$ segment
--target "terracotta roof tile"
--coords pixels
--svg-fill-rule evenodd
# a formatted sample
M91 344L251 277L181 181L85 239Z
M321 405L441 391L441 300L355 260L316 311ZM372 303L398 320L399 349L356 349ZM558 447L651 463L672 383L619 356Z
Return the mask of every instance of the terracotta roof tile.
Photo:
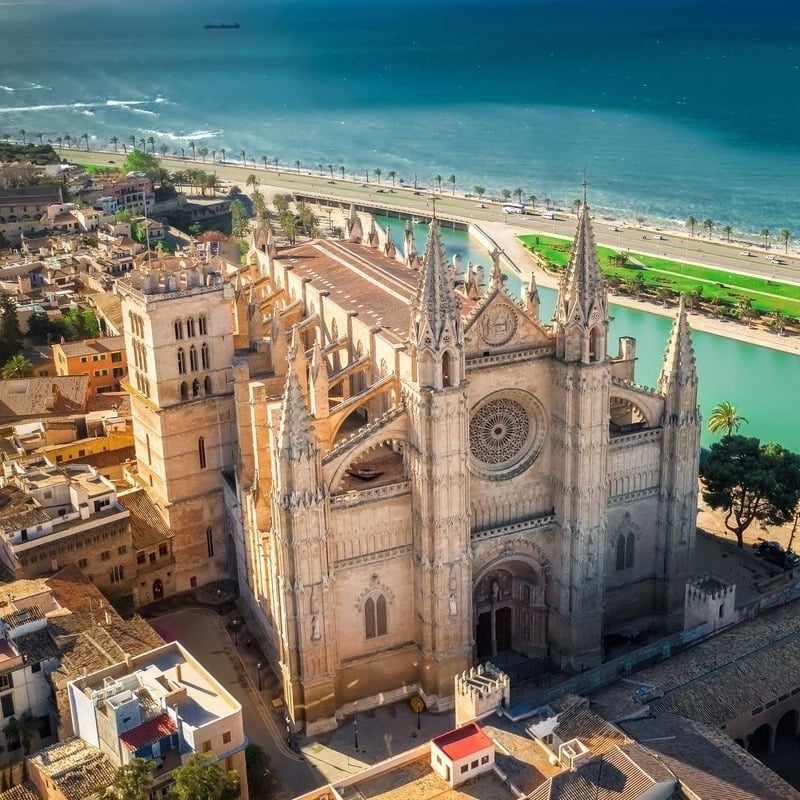
M133 544L137 550L153 546L173 537L173 533L167 525L157 508L145 490L140 488L129 492L125 492L117 495L118 502L130 511L130 520Z
M166 714L162 714L120 735L120 740L129 752L134 752L161 739L177 732L177 727L171 718Z

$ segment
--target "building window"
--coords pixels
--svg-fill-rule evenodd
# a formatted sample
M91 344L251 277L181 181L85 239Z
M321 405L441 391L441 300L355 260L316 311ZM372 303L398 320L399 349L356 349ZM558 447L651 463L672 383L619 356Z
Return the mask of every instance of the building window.
M208 556L213 558L214 554L213 530L210 527L206 529L207 548Z
M2 711L3 718L7 718L15 715L13 698L13 694L7 694L0 697L0 708Z
M465 764L460 767L460 772L461 774L465 774L468 770L469 766Z
M204 342L201 347L201 359L202 369L206 370L210 369L210 355L208 345Z
M207 335L207 321L205 315L198 316L198 327L200 335L203 336Z
M88 565L88 559L84 558L83 558L78 561L78 567L82 569L87 567Z
M375 600L371 596L366 600L365 607L365 624L366 638L370 639L387 634L387 627L386 602L384 595L380 593Z
M122 353L120 352L112 352L111 355L111 361L114 362L121 362L122 360Z
M193 575L190 579L190 588L196 588L197 584L197 577Z
M177 352L177 358L178 370L179 374L185 374L186 370L185 353L183 348L179 348Z
M139 551L137 554L137 564L145 564L146 562L146 553L143 551Z
M190 371L194 372L198 370L197 351L193 344L189 351L189 355Z
M123 566L119 565L115 565L110 572L110 579L111 583L118 583L124 581L124 570Z
M166 556L168 553L168 547L166 543L163 543L159 545L159 556Z
M0 690L4 690L13 688L13 673L10 672L0 676Z
M188 318L186 322L187 335L190 339L195 336L195 324L193 318Z
M204 391L206 395L212 395L212 382L210 376L206 376L204 379Z
M634 533L630 532L627 536L620 534L617 540L616 547L616 570L620 571L634 567L634 559L635 537Z
M207 740L202 743L202 751L203 753L207 753L211 751L211 740Z
M227 744L231 742L232 738L231 733L230 731L224 731L223 734L222 738L223 744Z
M192 396L196 398L200 395L200 383L198 379L194 379L192 383Z
M206 455L205 448L204 437L200 437L198 440L198 451L200 468L202 469L206 468Z
M489 756L487 755L485 755L481 757L481 764L487 764L489 761Z
M180 397L182 401L189 400L189 390L187 382L183 381L180 387Z
M181 320L176 320L174 324L175 338L177 340L183 340L183 324Z
M105 561L110 559L110 551L106 550L101 553L101 560Z
M118 547L118 554L121 555L125 554L127 551L127 547L126 545L122 545Z

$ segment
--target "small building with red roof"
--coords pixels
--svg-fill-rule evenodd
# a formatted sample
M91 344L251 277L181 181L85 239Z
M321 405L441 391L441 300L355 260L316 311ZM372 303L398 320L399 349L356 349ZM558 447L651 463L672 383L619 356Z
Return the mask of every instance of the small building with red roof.
M474 721L434 738L431 742L431 765L434 771L454 787L473 777L493 769L495 760L495 749L493 741L487 735Z

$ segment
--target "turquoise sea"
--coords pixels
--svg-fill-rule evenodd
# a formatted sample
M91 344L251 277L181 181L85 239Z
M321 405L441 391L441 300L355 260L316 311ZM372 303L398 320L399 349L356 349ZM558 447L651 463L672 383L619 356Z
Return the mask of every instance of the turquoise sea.
M139 0L0 0L0 131L34 140L88 134L90 146L108 146L109 139L150 138L178 153L205 147L228 160L264 157L313 169L328 165L361 175L378 170L427 185L455 174L460 192L484 185L488 194L517 189L567 205L577 196L586 169L593 207L653 219L683 220L689 215L748 232L788 229L800 239L800 207L797 202L800 150L800 5L794 0L410 0L398 4L363 0ZM207 30L206 22L239 22L238 30Z

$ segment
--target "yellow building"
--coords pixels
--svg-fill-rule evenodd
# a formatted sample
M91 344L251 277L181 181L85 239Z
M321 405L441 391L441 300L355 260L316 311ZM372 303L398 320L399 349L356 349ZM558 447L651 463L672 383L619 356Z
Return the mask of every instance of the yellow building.
M95 339L88 339L78 342L63 342L52 346L57 375L87 375L89 379L88 395L120 391L122 379L127 375L127 359L124 336L115 336Z

